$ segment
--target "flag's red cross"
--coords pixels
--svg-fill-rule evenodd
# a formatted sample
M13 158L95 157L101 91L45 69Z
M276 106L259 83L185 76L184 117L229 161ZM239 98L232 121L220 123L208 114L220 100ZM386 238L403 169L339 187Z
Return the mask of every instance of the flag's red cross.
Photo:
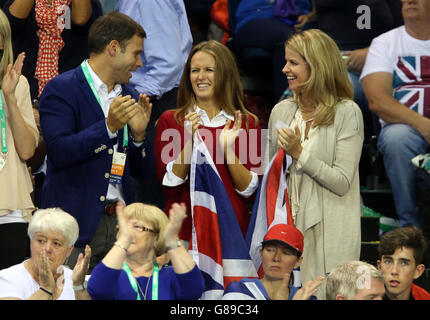
M423 115L428 118L430 118L430 56L423 56L419 57L399 57L398 60L395 72L399 79L401 79L401 83L395 90L395 97L398 97L400 102L412 109L418 111L422 108ZM404 92L408 92L408 94L404 94ZM408 62L415 62L414 64Z

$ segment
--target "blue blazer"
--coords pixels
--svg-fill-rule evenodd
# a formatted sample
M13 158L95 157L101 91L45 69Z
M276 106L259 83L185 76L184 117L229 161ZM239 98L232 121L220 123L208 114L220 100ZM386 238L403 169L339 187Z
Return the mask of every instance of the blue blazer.
M101 108L89 86L80 66L74 69L58 75L47 84L42 93L39 107L42 131L47 151L47 171L42 193L42 208L53 207L60 207L77 219L80 229L76 247L83 247L91 242L103 213L104 203L108 188L113 154L113 146L118 142L118 151L122 152L123 130L118 131L118 138L110 139L106 128L105 117ZM153 149L149 142L145 140L140 147L136 147L129 136L129 145L122 183L124 200L127 204L133 202L135 198L132 186L131 176L143 179L154 167ZM139 95L130 85L122 85L122 95L131 95L137 100Z

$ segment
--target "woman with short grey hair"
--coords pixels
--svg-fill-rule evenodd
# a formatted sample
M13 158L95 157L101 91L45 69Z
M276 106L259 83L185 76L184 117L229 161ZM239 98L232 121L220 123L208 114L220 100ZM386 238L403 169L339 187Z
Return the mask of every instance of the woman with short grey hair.
M36 211L32 218L28 228L28 233L30 241L31 258L21 263L0 271L0 300L81 300L90 299L85 287L85 276L88 271L88 267L91 254L90 246L85 247L85 255L81 254L73 271L63 265L66 259L70 254L78 237L79 231L78 223L74 217L59 208L49 208Z

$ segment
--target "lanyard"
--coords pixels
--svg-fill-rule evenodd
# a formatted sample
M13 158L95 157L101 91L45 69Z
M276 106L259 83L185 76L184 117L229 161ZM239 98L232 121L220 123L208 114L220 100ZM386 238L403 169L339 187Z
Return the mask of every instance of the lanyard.
M158 294L159 266L157 262L154 263L152 286L152 293L151 300L158 300ZM142 300L139 293L137 280L136 280L126 262L124 262L123 265L123 269L126 273L129 279L131 285L133 289L137 294L137 299L135 300ZM150 280L150 278L148 278L148 283ZM146 299L146 295L144 298Z
M90 74L87 63L87 60L85 60L81 63L81 67L87 81L94 95L100 106L102 105L97 91L95 87L94 82ZM125 124L123 134L123 147L126 148L128 147L128 128L127 124Z
M0 92L0 118L1 138L1 153L6 154L7 154L8 150L7 145L6 124L6 117L5 113L3 95L1 89Z

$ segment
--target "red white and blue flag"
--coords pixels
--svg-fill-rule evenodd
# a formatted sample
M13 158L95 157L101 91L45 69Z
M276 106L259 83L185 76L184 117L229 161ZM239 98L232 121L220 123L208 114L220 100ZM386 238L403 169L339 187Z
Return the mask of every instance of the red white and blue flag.
M260 278L263 276L263 272L260 257L261 243L268 229L277 224L294 224L288 196L288 190L286 178L286 172L292 161L291 156L285 154L284 150L280 149L270 162L266 169L258 190L246 238L247 243L249 247L249 252L254 264Z
M193 149L190 172L190 186L192 221L192 238L189 252L200 269L205 280L205 291L200 299L207 300L221 299L225 289L230 282L240 280L245 277L250 278L257 278L257 273L249 254L247 245L241 231L230 201L212 158L205 144L197 134L196 136Z
M394 96L399 102L422 115L430 118L430 56L404 56L398 58L397 64L394 70L393 80Z

